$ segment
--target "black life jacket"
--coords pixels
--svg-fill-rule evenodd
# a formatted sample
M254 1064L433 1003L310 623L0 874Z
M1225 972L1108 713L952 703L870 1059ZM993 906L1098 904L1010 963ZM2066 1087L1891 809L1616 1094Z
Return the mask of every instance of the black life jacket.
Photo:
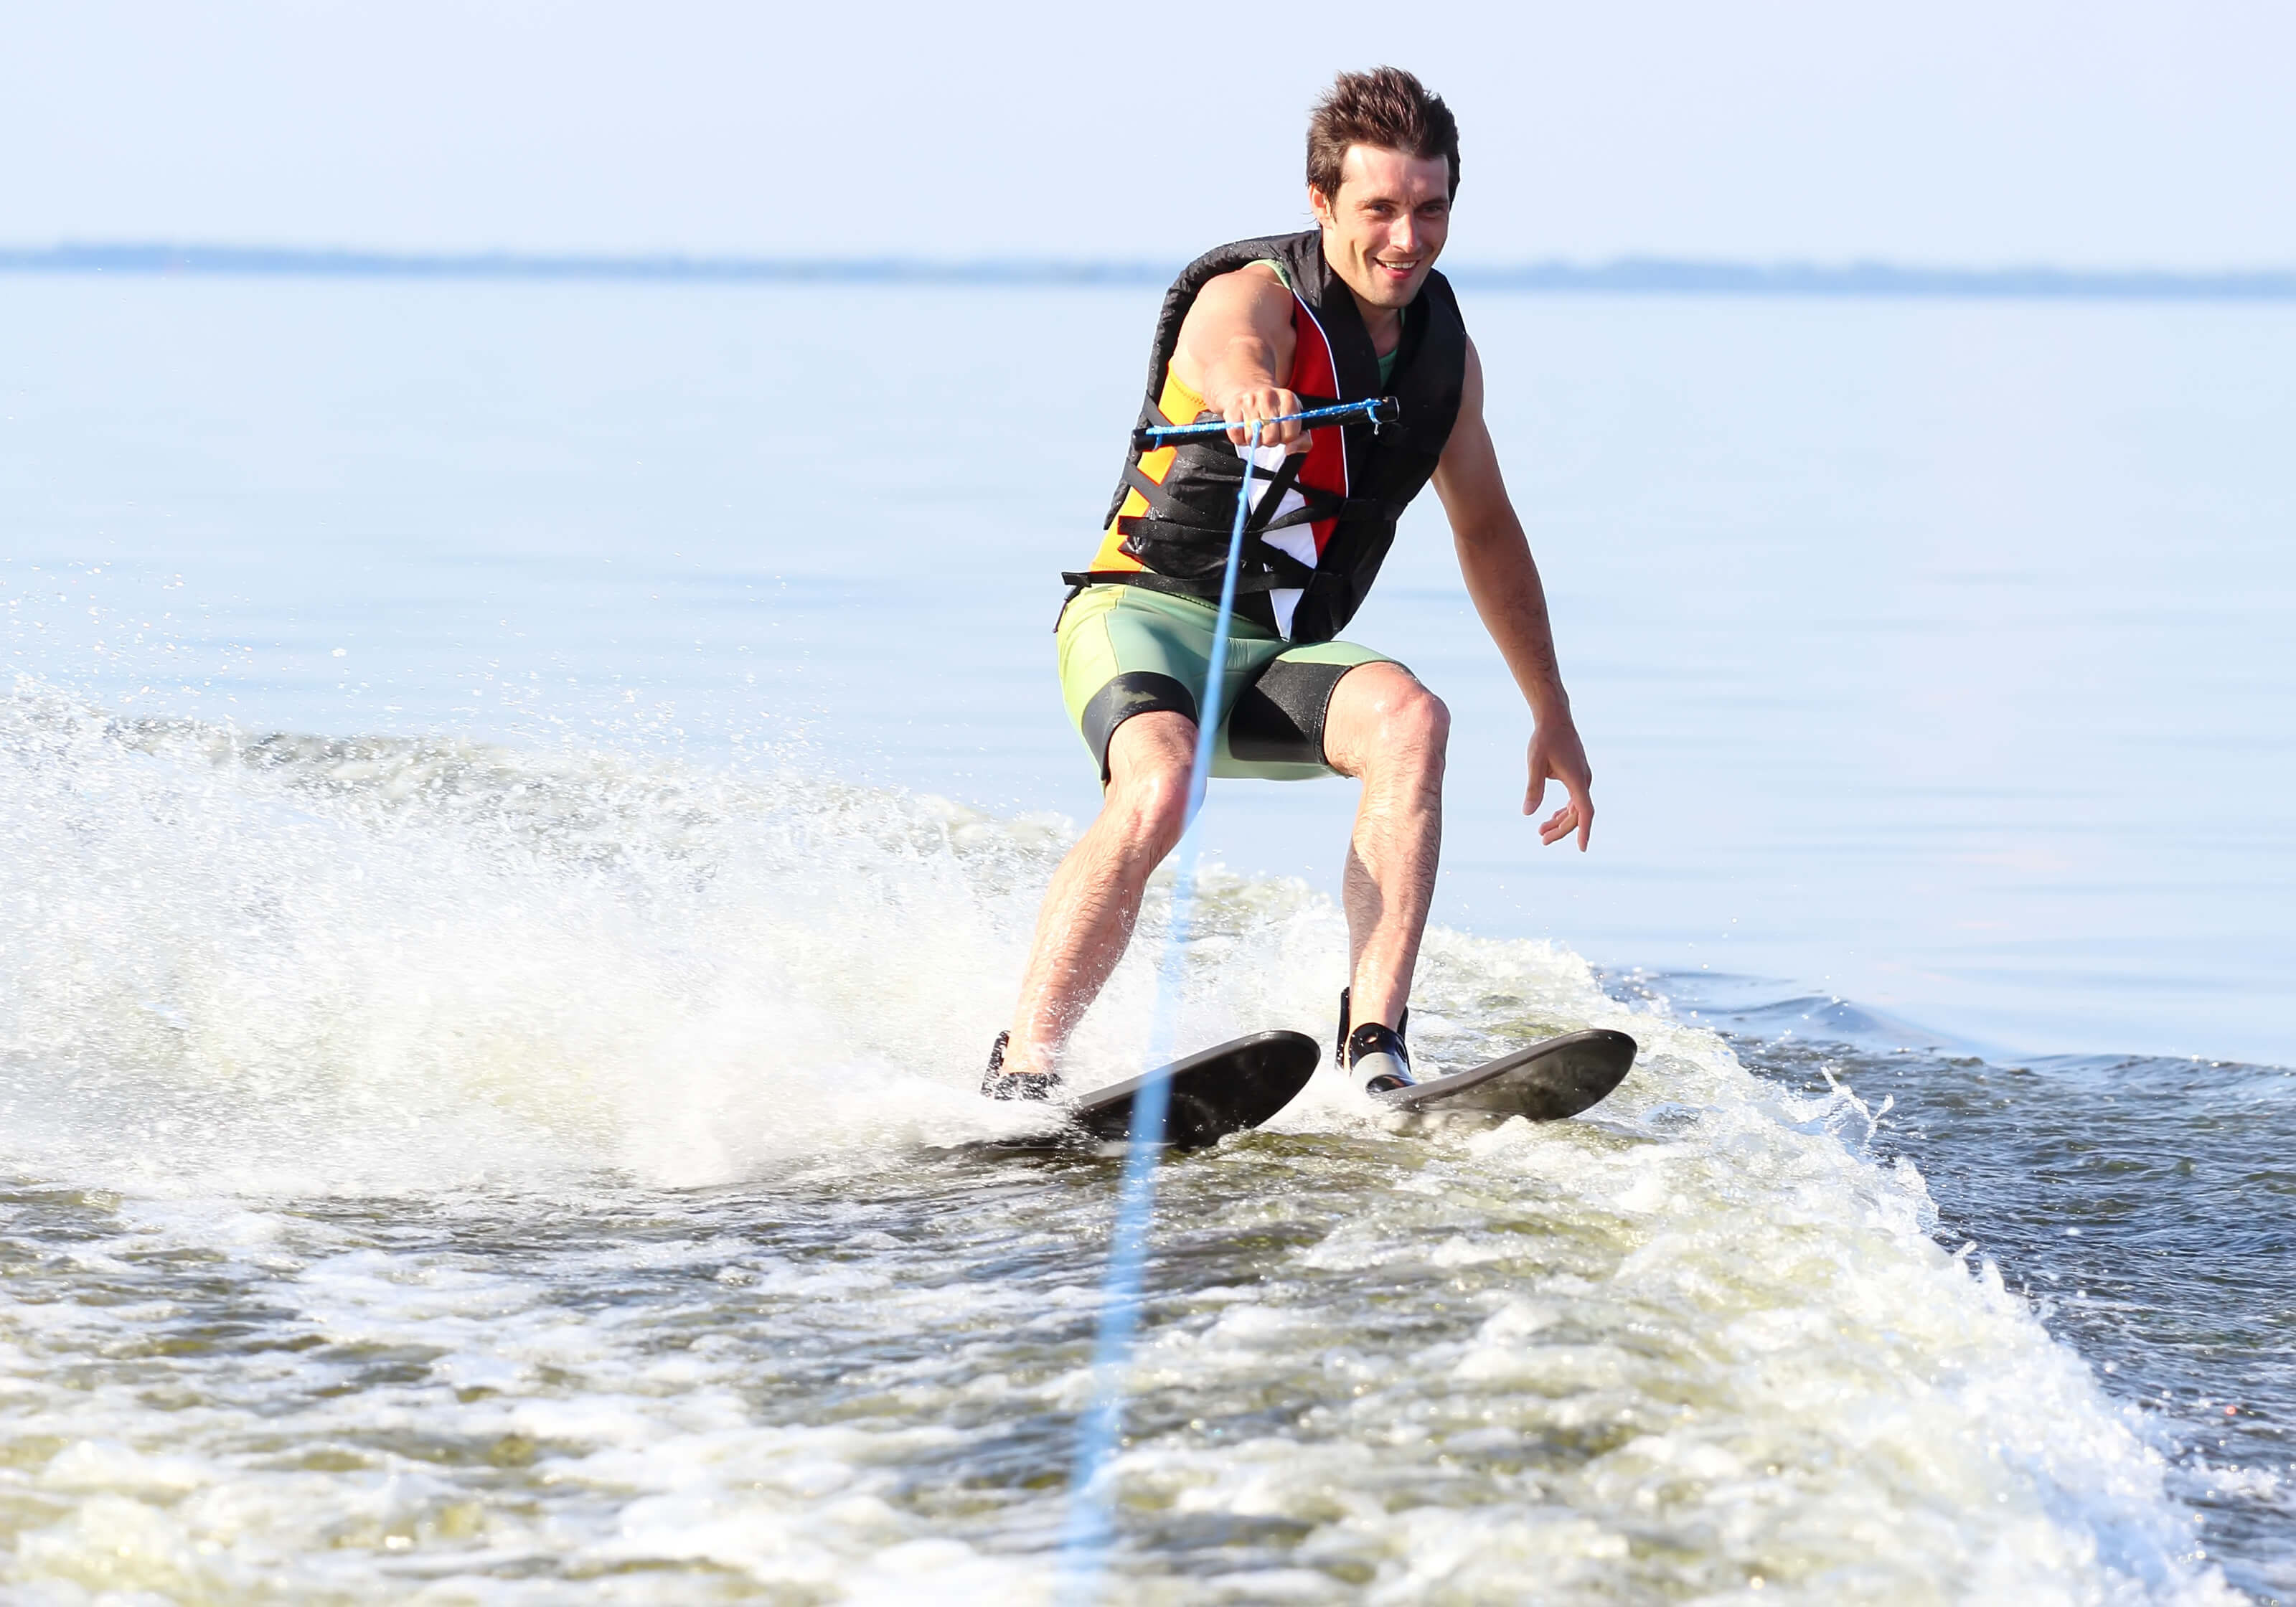
M1306 408L1389 395L1399 403L1399 417L1376 429L1359 422L1316 431L1310 451L1292 453L1275 472L1254 471L1255 505L1246 528L1238 580L1238 612L1281 631L1270 593L1300 592L1285 635L1298 643L1331 640L1358 610L1392 544L1398 517L1434 472L1457 414L1464 380L1466 336L1454 294L1443 275L1431 271L1407 309L1391 377L1382 385L1378 358L1354 297L1324 260L1320 229L1218 246L1187 266L1167 293L1156 326L1140 427L1217 419L1209 409L1193 420L1167 419L1160 407L1184 320L1206 282L1258 260L1280 261L1294 292L1295 356L1287 382ZM1217 601L1243 468L1238 449L1223 437L1154 449L1136 430L1105 524L1111 537L1093 570L1062 577L1072 585L1121 582ZM1268 543L1270 533L1304 526L1314 534L1315 562ZM1291 490L1300 498L1283 512Z

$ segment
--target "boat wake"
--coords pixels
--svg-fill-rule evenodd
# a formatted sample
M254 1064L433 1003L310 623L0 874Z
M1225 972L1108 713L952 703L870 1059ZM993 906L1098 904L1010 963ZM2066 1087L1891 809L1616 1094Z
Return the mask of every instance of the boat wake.
M1082 1405L1113 1169L1092 1159L995 1165L944 1152L1039 1119L972 1094L1067 826L836 783L785 762L719 772L591 751L508 751L421 737L326 740L113 718L28 682L0 707L0 1074L12 1280L0 1302L10 1588L27 1601L139 1591L165 1599L905 1600L1043 1599L1074 1416ZM1406 1137L1327 1073L1267 1130L1168 1164L1118 1500L1119 1597L1162 1602L1541 1600L2199 1602L2232 1600L2146 1418L2112 1397L1985 1253L1949 1253L1924 1174L1858 1095L1783 1064L1751 1069L1729 1040L1550 946L1434 931L1414 999L1414 1051L1429 1069L1460 1069L1535 1035L1616 1025L1644 1045L1636 1071L1588 1120ZM1209 872L1193 930L1183 1047L1275 1026L1326 1034L1346 953L1338 912L1302 884ZM1128 1074L1154 1001L1142 941L1077 1042L1079 1081Z

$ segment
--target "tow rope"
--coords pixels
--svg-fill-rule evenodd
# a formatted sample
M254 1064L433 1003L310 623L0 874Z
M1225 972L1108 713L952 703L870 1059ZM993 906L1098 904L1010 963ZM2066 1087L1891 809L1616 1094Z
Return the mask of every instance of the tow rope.
M1250 513L1259 443L1267 427L1289 422L1323 428L1359 418L1377 428L1396 419L1396 402L1385 398L1325 406L1267 420L1247 421L1242 476L1226 561L1198 726L1147 1058L1151 1074L1135 1096L1109 1259L1103 1286L1093 1365L1093 1398L1078 1426L1057 1578L1058 1599L1082 1607L1098 1598L1112 1529L1113 1488L1107 1471L1123 1428L1124 1380L1139 1321L1142 1281L1153 1210L1156 1173L1168 1104L1171 1051L1196 890L1201 839L1198 828L1223 714L1224 675L1244 536ZM1152 446L1222 435L1234 425L1221 422L1143 430Z

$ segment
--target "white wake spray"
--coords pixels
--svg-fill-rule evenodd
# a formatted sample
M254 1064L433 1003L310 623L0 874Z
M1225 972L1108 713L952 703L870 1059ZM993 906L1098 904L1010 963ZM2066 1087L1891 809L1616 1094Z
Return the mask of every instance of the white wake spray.
M968 1171L932 1151L1030 1119L972 1094L1065 829L763 767L750 775L416 740L254 739L212 726L123 724L29 685L0 707L0 1161L38 1209L88 1213L79 1249L12 1252L62 1282L0 1302L15 1590L144 1589L176 1599L403 1599L420 1583L454 1601L548 1578L553 1599L610 1599L603 1578L716 1579L816 1599L1032 1599L1048 1588L1063 1435L1023 1455L997 1437L1080 1406L1096 1260L1060 1247L1105 1242L1105 1179ZM2132 1602L2226 1600L2138 1432L1991 1270L1942 1250L1920 1175L1863 1156L1871 1118L1848 1092L1801 1101L1750 1076L1714 1035L1613 1001L1567 952L1433 932L1414 1003L1414 1045L1429 1067L1462 1066L1526 1035L1621 1025L1645 1048L1629 1082L1588 1121L1400 1137L1326 1075L1265 1136L1170 1168L1158 1304L1134 1369L1136 1438L1115 1463L1127 1530L1264 1523L1285 1542L1178 1571L1120 1562L1119 1595L1140 1599ZM1269 1026L1326 1031L1345 956L1338 912L1299 884L1210 873L1194 936L1183 1046ZM140 1375L75 1382L193 1296L194 1272L280 1348L186 1349L172 1406ZM1131 1070L1155 980L1136 954L1078 1042L1079 1077ZM560 1210L634 1225L575 1243L548 1238ZM759 1244L759 1226L819 1217L818 1236Z

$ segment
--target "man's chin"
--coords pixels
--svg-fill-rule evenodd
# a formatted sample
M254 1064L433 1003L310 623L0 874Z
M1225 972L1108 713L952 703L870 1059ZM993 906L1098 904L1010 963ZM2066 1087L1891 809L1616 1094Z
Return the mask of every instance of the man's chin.
M1398 281L1392 275L1383 273L1374 273L1372 293L1365 298L1375 306L1386 308L1399 309L1406 307L1416 299L1426 279L1429 268L1423 266L1406 278Z

